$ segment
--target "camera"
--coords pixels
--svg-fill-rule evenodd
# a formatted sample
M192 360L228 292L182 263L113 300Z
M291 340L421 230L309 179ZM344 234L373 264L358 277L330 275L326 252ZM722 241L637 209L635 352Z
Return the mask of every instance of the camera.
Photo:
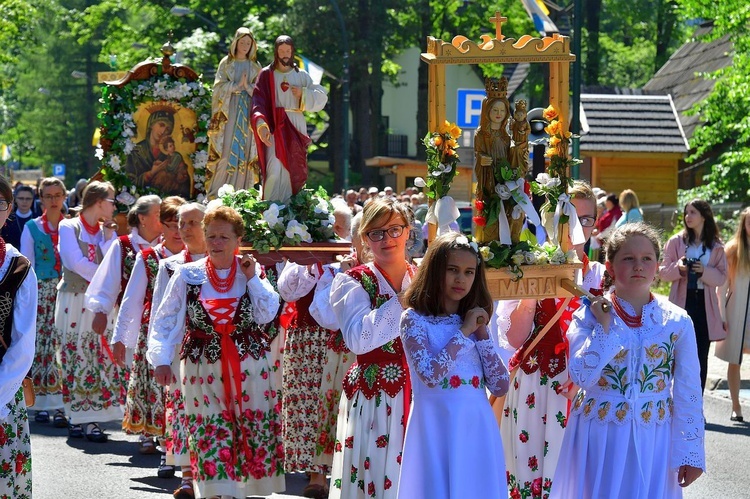
M698 282L699 274L694 271L693 268L694 264L700 262L700 259L696 258L685 258L685 261L688 271L687 289L698 289Z

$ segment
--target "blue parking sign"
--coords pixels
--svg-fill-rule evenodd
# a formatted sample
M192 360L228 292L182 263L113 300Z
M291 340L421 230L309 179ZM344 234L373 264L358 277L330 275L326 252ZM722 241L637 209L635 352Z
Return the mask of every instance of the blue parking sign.
M66 166L67 165L58 163L59 164L52 164L52 168L53 176L58 177L65 177L66 170Z
M457 89L457 113L456 124L462 128L478 128L480 123L482 101L485 97L486 93L484 89Z

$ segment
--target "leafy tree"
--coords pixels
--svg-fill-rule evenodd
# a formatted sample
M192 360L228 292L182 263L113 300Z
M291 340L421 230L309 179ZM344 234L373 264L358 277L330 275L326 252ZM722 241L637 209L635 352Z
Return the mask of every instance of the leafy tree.
M713 202L735 201L750 202L750 80L750 35L747 30L750 13L750 5L744 0L723 0L719 2L704 0L678 0L687 18L713 19L714 27L709 39L715 39L729 34L734 45L733 61L731 65L710 75L703 75L715 79L715 86L710 96L694 108L694 112L699 113L705 124L697 128L691 140L691 147L695 152L688 161L698 161L719 151L718 157L711 170L704 178L705 185L691 191L685 195L701 196Z

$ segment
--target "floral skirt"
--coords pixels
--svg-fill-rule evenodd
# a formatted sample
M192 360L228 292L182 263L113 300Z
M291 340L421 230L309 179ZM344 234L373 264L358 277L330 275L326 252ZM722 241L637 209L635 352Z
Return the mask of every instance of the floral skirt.
M505 450L505 462L507 469L508 485L511 497L539 497L549 494L557 465L568 416L568 399L556 393L555 388L568 380L567 370L551 378L538 371L528 374L519 369L506 397L500 431Z
M190 466L191 462L189 450L185 414L184 396L181 384L175 382L168 387L165 391L166 404L165 413L166 420L165 435L166 459L167 464L177 466Z
M130 372L128 384L124 418L122 424L122 429L128 433L149 436L160 437L164 435L165 421L165 399L164 390L155 380L153 367L149 365L146 359L148 328L148 321L141 326Z
M381 392L368 401L358 390L350 401L345 393L341 395L329 499L362 499L366 498L387 499L395 499L397 494L405 429L404 424L404 394L403 390L393 397Z
M34 362L32 366L32 377L36 395L36 399L33 408L37 410L51 411L63 408L62 385L62 367L60 359L62 340L60 331L55 327L55 304L57 297L57 278L38 280L39 287L36 325L37 329Z
M336 436L339 405L342 393L343 379L356 358L354 354L348 351L339 353L329 349L323 368L323 372L318 409L317 408L318 422L318 435L315 456L313 460L313 466L330 469L332 465Z
M262 496L285 490L286 486L283 465L284 452L281 437L281 404L277 388L273 383L272 369L266 356L257 361L249 355L240 362L241 375L241 410L235 402L228 408L222 378L222 360L212 364L203 359L197 364L188 359L181 360L181 373L185 402L185 410L189 449L193 457L192 465L197 497L224 495L235 497ZM232 402L236 398L232 374L231 392Z
M59 292L55 312L55 324L62 334L63 342L61 354L63 373L63 400L66 412L72 424L80 424L121 420L123 416L123 407L126 391L127 369L117 367L102 344L110 337L114 312L110 316L108 329L103 335L99 335L91 330L94 313L84 308L84 293Z
M289 473L300 472L327 473L329 468L313 465L319 431L319 414L320 392L323 375L323 365L326 360L328 331L319 327L291 327L287 330L283 363L282 431L285 455L285 471Z
M32 470L30 436L26 406L23 397L23 389L20 388L11 402L6 406L10 411L6 417L0 420L0 499L32 499Z

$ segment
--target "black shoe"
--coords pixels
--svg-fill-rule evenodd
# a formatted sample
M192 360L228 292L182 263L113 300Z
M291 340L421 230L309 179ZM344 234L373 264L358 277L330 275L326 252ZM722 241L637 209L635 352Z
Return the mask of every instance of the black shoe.
M175 475L175 470L176 472L175 466L166 464L166 454L161 454L160 464L157 471L157 476L160 478L173 478Z
M731 417L730 416L730 421L735 422L744 422L744 419L742 415L737 415L736 412L733 411Z
M90 423L86 425L86 430L85 437L90 441L97 443L103 443L108 441L108 436L102 432L100 428L97 423Z
M69 438L83 438L84 436L83 430L80 424L68 424L68 428Z
M68 427L68 422L62 410L57 410L54 415L52 421L53 426L57 428L64 428Z
M34 420L39 423L49 423L50 420L48 411L37 411Z

